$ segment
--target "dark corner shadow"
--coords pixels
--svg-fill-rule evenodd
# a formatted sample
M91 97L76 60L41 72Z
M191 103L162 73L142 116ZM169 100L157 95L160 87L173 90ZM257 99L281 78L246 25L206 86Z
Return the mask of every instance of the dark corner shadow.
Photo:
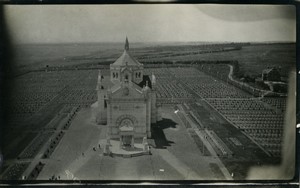
M155 124L152 125L152 139L154 140L155 146L152 147L160 149L166 149L167 146L172 146L170 145L175 143L174 142L167 139L163 130L169 128L176 128L176 123L170 119L167 119L163 118L163 119Z
M6 27L4 25L3 10L3 6L0 5L0 62L3 62L1 63L0 64L0 73L1 75L3 71L4 53L4 29L2 29ZM2 97L3 95L1 91L3 91L3 81L4 80L0 79L0 161L0 169L1 171L2 163L2 157L3 139L3 107L1 107L3 103Z
M14 60L14 46L12 42L12 36L8 28L9 23L7 21L4 12L4 6L0 4L0 155L4 156L5 153L3 148L7 145L7 138L6 140L7 135L11 133L10 128L7 122L10 114L7 109L10 105L10 100L11 92L11 88L14 83L11 83L9 78L14 74L14 65L15 61Z
M4 135L3 130L4 132L5 118L5 109L6 103L4 99L3 99L7 92L5 89L5 85L7 84L5 81L6 73L8 68L11 63L11 59L8 59L10 58L12 53L10 40L8 31L7 30L7 24L4 15L4 9L3 5L0 5L0 155L3 155L3 146L6 145L2 142L4 142ZM1 164L0 162L0 166L1 168Z

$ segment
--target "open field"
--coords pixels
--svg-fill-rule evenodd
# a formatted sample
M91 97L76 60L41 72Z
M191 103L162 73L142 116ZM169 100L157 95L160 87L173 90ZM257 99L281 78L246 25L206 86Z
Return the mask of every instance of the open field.
M214 47L212 47L211 53L190 54L186 55L176 56L171 55L166 57L152 58L151 61L172 61L176 62L181 61L227 61L237 60L239 63L241 74L255 75L260 74L262 70L268 67L276 66L280 66L282 69L282 75L287 76L291 67L295 67L295 59L296 57L295 44L250 44L252 45L247 45L238 50L223 51L219 52L214 52ZM178 48L178 50L182 50L182 48ZM161 51L165 51L163 48Z
M138 60L145 64L153 62L173 62L216 61L238 61L240 68L240 75L251 75L255 76L260 75L262 70L268 67L277 66L281 67L282 76L286 77L290 69L295 67L296 53L295 43L273 43L269 44L261 43L221 43L217 44L187 43L171 44L155 43L133 43L131 46L131 52ZM119 55L122 52L123 44L115 43L104 44L93 43L91 44L31 44L16 46L15 51L15 64L21 71L42 68L49 66L67 66L97 64L101 64L105 62L113 62Z

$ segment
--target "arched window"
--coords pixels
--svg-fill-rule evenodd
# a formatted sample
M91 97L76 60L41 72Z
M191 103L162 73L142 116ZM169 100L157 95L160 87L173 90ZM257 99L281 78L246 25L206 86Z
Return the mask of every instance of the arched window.
M113 71L113 78L115 78L115 73Z
M139 72L138 75L139 78L141 78L141 72Z
M128 75L126 73L125 78L125 80L128 80Z
M118 73L116 73L116 78L118 78Z

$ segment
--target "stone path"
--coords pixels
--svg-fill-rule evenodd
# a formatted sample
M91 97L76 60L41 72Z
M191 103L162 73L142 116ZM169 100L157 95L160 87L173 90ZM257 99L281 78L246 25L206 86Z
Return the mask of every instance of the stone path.
M161 157L171 166L175 168L175 170L181 174L184 178L184 180L192 180L199 179L200 176L189 167L176 158L176 157L167 150L159 150L158 152Z

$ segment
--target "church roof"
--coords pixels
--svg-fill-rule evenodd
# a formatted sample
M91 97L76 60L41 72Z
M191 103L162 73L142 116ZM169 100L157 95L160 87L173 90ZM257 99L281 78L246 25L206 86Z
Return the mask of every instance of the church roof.
M118 83L112 86L111 91L113 93L117 92L118 90L122 89L122 83L120 83L122 82ZM134 83L133 83L129 86L134 89L140 93L142 93L142 87L141 87L138 85Z
M122 88L121 83L118 83L114 85L111 87L111 92L113 93Z
M126 40L123 54L111 65L114 66L127 66L125 65L132 66L141 66L142 64L140 63L130 54L129 49L129 45L127 37L126 36Z

